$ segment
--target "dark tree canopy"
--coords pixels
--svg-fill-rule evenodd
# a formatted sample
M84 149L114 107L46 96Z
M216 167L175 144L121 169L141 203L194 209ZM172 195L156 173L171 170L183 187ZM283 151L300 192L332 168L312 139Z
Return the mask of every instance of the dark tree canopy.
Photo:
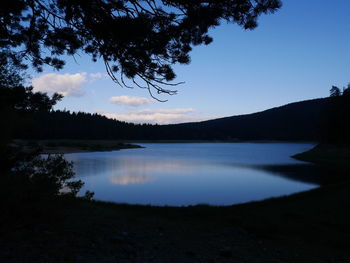
M40 154L40 149L23 148L14 142L15 131L22 128L25 130L32 125L35 114L49 114L54 106L63 96L55 93L51 98L46 93L34 92L32 87L24 87L22 71L8 60L1 51L0 54L0 159L0 178L1 184L8 186L0 192L0 207L4 208L5 214L9 212L15 211L15 215L22 210L25 214L32 209L32 205L40 204L39 209L43 210L42 202L49 202L51 207L53 200L62 194L62 188L67 189L67 194L71 196L76 196L83 184L81 180L75 181L71 180L74 175L72 163L68 162L61 155L49 156L43 159ZM91 198L93 194L89 191L86 198Z
M14 112L29 112L46 111L50 111L57 102L63 98L63 96L59 94L55 93L50 98L46 93L38 92L33 92L33 86L25 87L23 82L24 82L23 72L17 67L10 62L7 61L5 54L0 52L0 116L4 117L4 113L9 111Z
M330 90L330 97L336 97L341 95L341 90L336 86L332 86L332 88Z
M74 55L81 51L90 55L94 61L101 58L104 62L107 71L114 81L123 86L135 86L148 89L154 89L159 93L175 93L165 87L175 85L170 82L176 77L171 65L176 63L185 64L190 62L189 52L194 45L208 44L213 40L208 34L209 29L218 25L223 21L230 23L235 23L246 29L256 28L259 15L263 14L272 13L281 7L281 0L130 0L12 0L3 2L0 11L0 51L7 53L8 58L18 65L30 64L39 71L45 63L57 69L61 69L64 65L61 55Z
M13 131L21 125L21 124L30 122L34 114L40 112L49 112L57 102L63 98L62 95L55 93L50 97L45 93L37 92L33 92L33 87L24 87L24 79L25 75L19 68L8 62L4 54L0 52L0 128L0 162L1 160L1 147L9 143L13 136Z
M323 141L326 143L342 145L350 145L350 124L349 120L350 112L350 82L347 87L344 87L342 91L338 87L334 86L330 89L330 100L326 110L323 117Z

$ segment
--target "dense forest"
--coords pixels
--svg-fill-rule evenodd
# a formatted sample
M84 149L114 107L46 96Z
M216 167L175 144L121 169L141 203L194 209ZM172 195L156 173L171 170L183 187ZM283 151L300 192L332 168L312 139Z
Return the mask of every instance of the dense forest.
M333 86L330 91L330 100L327 106L324 117L324 128L322 131L322 137L324 141L331 144L342 145L350 145L350 124L349 120L350 112L350 84L348 84L347 88L343 88L342 92L337 86Z
M27 139L110 139L133 140L310 140L315 141L321 139L320 129L324 124L323 117L326 106L330 99L326 98L305 101L293 103L256 113L223 118L194 123L188 123L168 125L135 124L109 119L104 116L82 112L56 111L46 111L36 112L30 122L23 123L16 128L14 133L16 138Z

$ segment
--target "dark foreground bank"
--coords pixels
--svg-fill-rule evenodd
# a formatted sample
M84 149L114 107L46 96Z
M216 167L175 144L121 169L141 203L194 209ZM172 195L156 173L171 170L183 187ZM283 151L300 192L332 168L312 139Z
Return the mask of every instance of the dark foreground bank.
M159 207L124 205L73 199L62 199L45 207L27 208L27 212L3 213L0 219L0 262L154 262L350 262L350 183L345 176L341 181L329 180L333 182L318 189L285 197L271 199L263 201L227 207L196 206L192 207ZM332 177L331 171L328 177Z
M305 152L298 154L293 157L299 160L315 163L315 164L329 167L330 166L335 167L342 170L350 170L350 146L346 145L338 145L320 144L315 147Z
M350 210L350 183L342 183L290 196L230 207L218 207L200 206L180 208L121 205L98 202L63 200L55 204L50 213L45 214L39 211L24 218L1 218L0 251L0 262L350 262Z

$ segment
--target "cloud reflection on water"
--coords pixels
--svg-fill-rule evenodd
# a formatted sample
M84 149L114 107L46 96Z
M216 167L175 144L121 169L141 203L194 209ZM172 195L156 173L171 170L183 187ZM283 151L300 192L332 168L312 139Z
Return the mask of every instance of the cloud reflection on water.
M118 163L118 168L115 170L117 174L109 177L110 184L124 185L137 184L141 184L150 182L155 180L155 177L148 175L175 173L179 175L182 174L188 174L190 171L188 162L170 161L162 161L164 162L154 161L134 160L130 160L122 158Z
M284 195L314 188L318 185L315 176L319 175L314 166L307 166L288 157L296 153L304 151L311 145L307 144L224 144L218 143L216 144L149 144L146 148L112 152L84 153L67 155L75 164L75 170L78 176L86 183L84 190L91 189L96 193L95 198L99 200L136 204L171 205L191 205L201 203L206 203L216 205L228 205Z
M139 184L140 184L153 181L154 179L151 177L146 176L142 175L124 175L120 176L111 176L110 179L110 183L120 185Z
M120 158L118 165L120 170L127 171L133 174L140 174L142 175L158 173L164 174L169 173L185 174L190 173L192 169L193 163L180 160L143 160L145 159L137 160L131 160L124 158Z

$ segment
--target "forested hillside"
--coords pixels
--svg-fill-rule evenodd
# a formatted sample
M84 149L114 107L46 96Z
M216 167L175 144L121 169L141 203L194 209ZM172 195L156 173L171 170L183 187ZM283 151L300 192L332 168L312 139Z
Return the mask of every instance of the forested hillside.
M17 127L15 132L16 138L29 139L112 139L135 140L241 140L318 140L320 137L320 128L322 124L322 116L329 99L317 99L293 103L256 113L223 118L200 122L169 125L133 124L110 119L100 115L80 112L78 113L72 113L68 111L61 111L43 112L37 113L31 121Z

